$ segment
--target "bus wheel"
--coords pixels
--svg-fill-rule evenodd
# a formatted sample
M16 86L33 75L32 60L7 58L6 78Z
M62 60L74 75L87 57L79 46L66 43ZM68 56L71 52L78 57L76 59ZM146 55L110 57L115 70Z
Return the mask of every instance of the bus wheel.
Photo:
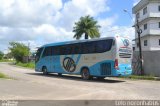
M92 78L90 75L90 73L88 69L87 68L83 68L81 72L81 76L84 80L88 80Z
M98 80L104 80L106 78L104 77L97 77Z
M48 75L47 68L45 67L42 68L43 75Z

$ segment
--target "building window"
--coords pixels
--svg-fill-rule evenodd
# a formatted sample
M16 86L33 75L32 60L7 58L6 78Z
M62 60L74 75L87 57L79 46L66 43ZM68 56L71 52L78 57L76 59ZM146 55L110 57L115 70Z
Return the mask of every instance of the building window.
M160 27L160 21L159 23L159 29Z
M160 6L159 4L158 9L160 12Z
M159 40L159 47L160 45L160 38Z
M138 12L136 15L137 20L138 19L140 18L140 14Z
M144 40L144 46L147 46L147 40Z
M135 51L135 47L133 47L133 51Z
M143 10L143 14L144 16L147 12L147 8L146 6Z
M148 29L147 28L147 24L144 24L144 30Z

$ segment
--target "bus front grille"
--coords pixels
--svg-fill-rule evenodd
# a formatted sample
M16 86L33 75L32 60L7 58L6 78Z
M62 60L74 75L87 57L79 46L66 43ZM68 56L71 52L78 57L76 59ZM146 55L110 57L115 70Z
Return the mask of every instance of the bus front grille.
M100 65L100 69L101 75L111 75L111 63L103 63Z

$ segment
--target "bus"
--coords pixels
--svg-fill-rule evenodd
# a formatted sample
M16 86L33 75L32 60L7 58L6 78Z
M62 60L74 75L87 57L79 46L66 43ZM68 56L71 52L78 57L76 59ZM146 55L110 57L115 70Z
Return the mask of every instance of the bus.
M96 39L84 40L69 41L67 42L55 43L47 44L41 47L37 50L35 62L35 71L38 72L43 72L44 75L47 75L49 73L57 73L58 75L67 74L81 75L82 78L86 80L90 79L94 77L95 77L99 79L103 79L106 77L110 77L127 76L132 74L131 62L132 58L132 46L131 42L132 41L127 38L116 36L118 37L108 37Z

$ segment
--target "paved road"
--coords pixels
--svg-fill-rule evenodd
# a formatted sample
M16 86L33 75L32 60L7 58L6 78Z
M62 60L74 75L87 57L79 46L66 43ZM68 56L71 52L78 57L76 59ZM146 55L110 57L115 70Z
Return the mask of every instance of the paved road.
M35 100L88 100L93 100L91 99L98 100L124 100L133 99L131 100L139 99L156 100L160 100L160 81L156 81L130 80L125 80L113 78L109 78L104 80L105 81L100 81L96 80L88 81L81 80L81 78L77 76L69 76L65 75L62 77L60 77L55 74L47 75L49 76L44 76L40 73L35 73L34 70L22 68L20 67L16 67L7 63L0 63L0 72L2 72L6 74L15 79L16 80L12 80L0 79L0 99L6 99Z

